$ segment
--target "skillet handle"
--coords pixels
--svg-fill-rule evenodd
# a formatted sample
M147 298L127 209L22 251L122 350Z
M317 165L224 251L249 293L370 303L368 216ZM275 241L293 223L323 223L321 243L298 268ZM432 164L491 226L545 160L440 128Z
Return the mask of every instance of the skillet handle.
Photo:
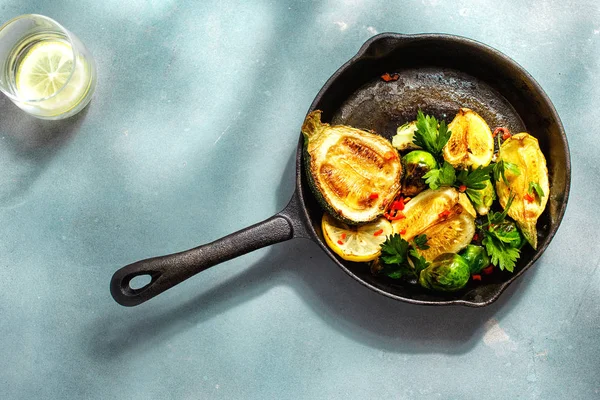
M182 252L164 256L147 259L130 264L116 271L111 279L110 290L115 301L124 306L136 306L152 298L196 274L205 270L215 265L266 246L288 240L294 237L307 237L305 227L302 222L298 210L299 202L296 194L285 209L275 216L210 243ZM134 277L145 276L150 278L150 282L141 288L131 288L130 283Z

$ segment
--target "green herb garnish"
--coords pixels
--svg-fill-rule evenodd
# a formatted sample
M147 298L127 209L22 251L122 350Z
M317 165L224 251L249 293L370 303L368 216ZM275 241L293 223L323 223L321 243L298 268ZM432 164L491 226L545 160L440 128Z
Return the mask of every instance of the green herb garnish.
M385 242L381 244L381 255L379 259L382 270L378 272L393 279L408 278L418 278L420 271L426 268L430 264L421 256L420 256L416 249L412 246L397 233L386 238ZM427 239L426 235L418 235L415 239L415 246L426 246Z
M426 250L430 248L430 247L427 243L428 239L426 234L421 234L416 236L415 236L413 240L416 247L421 250Z
M482 243L485 247L488 255L491 259L492 264L498 266L502 270L506 270L513 272L516 262L520 256L520 248L523 242L522 238L514 222L507 221L506 217L514 199L514 194L509 199L503 212L490 212L487 217L488 221L484 224L479 226L483 233L484 237Z
M414 134L413 143L434 155L436 158L441 158L442 151L451 136L451 133L448 129L445 121L438 122L436 118L428 115L426 117L420 109L417 115L417 120L416 125L417 129Z
M460 171L456 178L456 183L454 186L459 188L460 191L465 192L472 202L476 204L482 204L481 191L486 188L486 182L490 180L490 173L493 169L495 167L491 164L485 167L479 167L473 170L466 169Z
M425 183L428 184L431 189L435 190L443 186L451 186L455 184L456 178L456 173L454 169L451 164L446 161L445 160L441 168L433 169L426 173L422 178L425 179Z
M537 199L538 203L542 201L541 200L545 195L543 190L540 185L536 182L530 182L528 192L533 195L534 190L537 195Z

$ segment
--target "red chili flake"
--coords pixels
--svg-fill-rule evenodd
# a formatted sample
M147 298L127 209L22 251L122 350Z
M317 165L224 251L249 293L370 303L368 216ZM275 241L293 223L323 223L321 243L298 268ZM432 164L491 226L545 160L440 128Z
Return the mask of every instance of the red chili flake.
M339 240L336 242L340 245L343 245L345 243L341 240Z
M374 200L378 198L379 196L379 194L377 193L372 193L369 195L369 199Z
M477 241L479 239L479 235L476 233L475 233L472 240L475 241Z
M404 202L402 198L400 198L400 199L393 202L391 208L393 210L400 210L400 211L404 210L404 206L405 206Z
M397 154L395 151L389 151L384 154L384 159L387 160L391 160L395 158L396 158Z
M480 281L482 280L481 275L477 274L475 275L473 275L472 278L475 282L475 280Z
M459 191L462 193L464 193L467 189L466 185L460 185L459 187Z
M494 266L493 265L489 265L489 266L483 269L482 268L482 272L486 275L489 275L493 273Z
M381 229L379 230L375 232L374 231L374 236L378 236L382 234L383 233L383 229Z
M391 75L387 72L380 77L386 82L395 81L399 79L399 75L396 73L395 73Z
M407 230L406 229L402 229L399 233L401 235L407 234L406 233Z
M526 194L524 197L525 200L529 202L530 202L530 203L535 201L535 198L530 194Z
M510 131L505 127L497 127L493 132L493 137L496 137L497 134L502 133L502 138L505 140L509 137L511 136Z
M445 218L449 216L450 214L450 210L445 210L437 215L439 216L437 217L441 218Z
M398 220L406 218L406 216L401 212L397 212L395 216L391 219L394 220Z
M341 235L341 239L344 240L345 240L347 236L346 233L342 233Z
M402 219L407 217L401 212L397 210L390 210L393 212L389 213L384 213L384 217L389 220L392 221Z

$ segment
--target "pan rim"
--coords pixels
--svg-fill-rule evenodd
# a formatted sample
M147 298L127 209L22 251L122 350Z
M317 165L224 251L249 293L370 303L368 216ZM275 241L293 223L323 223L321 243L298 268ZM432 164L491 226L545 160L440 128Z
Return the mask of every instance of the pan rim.
M336 264L346 273L358 282L373 291L392 299L412 304L433 306L438 305L450 306L457 305L478 308L493 304L509 286L535 264L547 248L558 230L565 214L570 193L571 179L571 169L570 150L563 124L551 100L538 82L519 64L514 60L498 50L479 41L462 36L438 33L408 34L385 32L372 37L363 44L355 55L334 72L319 91L309 108L307 114L313 111L336 79L365 55L374 43L390 38L405 42L414 41L438 41L460 43L481 52L490 54L498 63L503 62L519 72L532 87L543 104L549 111L551 117L557 126L565 158L565 192L557 213L556 222L535 253L525 266L507 280L501 283L492 296L481 302L459 299L439 300L431 301L414 299L395 294L375 286L359 277L336 258L334 254L319 237L311 221L304 197L302 177L303 171L302 165L304 140L301 133L297 148L296 157L296 192L300 199L302 214L307 230L312 238L332 260Z

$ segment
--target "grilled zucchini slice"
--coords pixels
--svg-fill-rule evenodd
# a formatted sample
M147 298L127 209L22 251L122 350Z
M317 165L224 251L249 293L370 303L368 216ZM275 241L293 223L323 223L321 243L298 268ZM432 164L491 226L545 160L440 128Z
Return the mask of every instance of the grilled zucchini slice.
M383 214L389 204L397 195L401 187L402 167L398 153L387 139L373 133L343 125L331 125L321 122L321 110L315 110L308 115L302 127L304 138L304 163L309 185L320 204L330 215L347 224L356 224L370 222Z

